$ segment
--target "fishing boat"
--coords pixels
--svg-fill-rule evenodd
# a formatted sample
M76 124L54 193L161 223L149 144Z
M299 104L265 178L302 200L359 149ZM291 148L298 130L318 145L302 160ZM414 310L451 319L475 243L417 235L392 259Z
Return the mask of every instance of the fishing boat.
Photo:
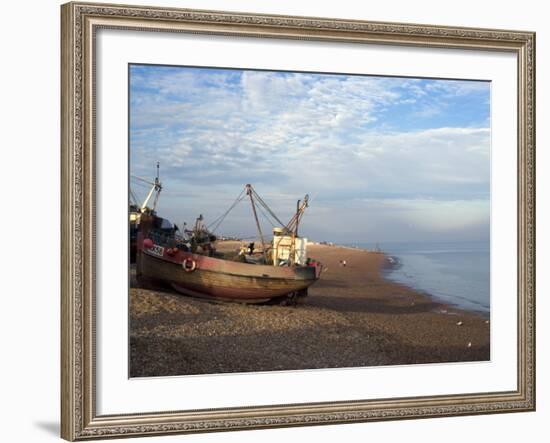
M141 216L144 214L156 217L156 208L162 187L159 177L160 164L157 161L157 173L154 181L150 181L141 177L131 176L131 179L143 185L151 187L142 203L139 203L137 198L131 187L130 188L129 221L129 253L130 263L136 263L137 245L137 239ZM154 195L154 198L151 206L148 205Z
M308 196L298 203L296 213L286 225L282 223L250 185L246 185L245 189L226 213L215 221L217 227L237 203L245 198L250 199L253 214L261 241L261 250L256 250L252 242L248 248L241 248L240 253L222 254L216 250L216 235L205 226L202 215L197 219L193 228L188 230L184 228L182 233L172 235L162 230L163 220L153 211L141 210L136 242L136 276L140 285L167 285L182 294L212 299L250 303L258 303L272 300L293 301L306 295L308 287L319 279L322 269L321 264L308 258L306 253L307 239L298 236L298 226L308 204ZM258 205L270 214L280 225L273 228L273 238L271 242L267 242L261 228L256 209Z

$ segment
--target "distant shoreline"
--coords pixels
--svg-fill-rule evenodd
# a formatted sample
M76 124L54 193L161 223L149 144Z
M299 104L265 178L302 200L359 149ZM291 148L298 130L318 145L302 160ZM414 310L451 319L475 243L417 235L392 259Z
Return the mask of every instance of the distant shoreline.
M431 290L416 286L414 283L404 281L398 277L398 272L403 265L403 257L398 253L392 252L382 249L378 250L357 245L345 245L329 242L311 242L310 245L322 245L340 248L346 250L355 250L378 254L382 254L386 257L384 263L381 269L382 277L391 283L403 285L409 288L425 295L433 299L434 301L442 303L454 308L459 309L479 315L487 319L491 317L489 308L481 304L477 306L479 302L470 298L465 298L462 300L447 300ZM431 245L446 245L453 242L436 242ZM395 244L409 244L412 242L398 242ZM419 245L425 245L425 242L415 242ZM478 241L467 242L467 244L472 243L478 244ZM405 256L408 253L404 251Z

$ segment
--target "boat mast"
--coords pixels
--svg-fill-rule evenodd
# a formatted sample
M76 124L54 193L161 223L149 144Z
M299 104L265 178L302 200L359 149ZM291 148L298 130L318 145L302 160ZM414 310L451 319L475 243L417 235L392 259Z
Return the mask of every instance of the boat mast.
M298 237L298 233L299 221L300 206L301 200L298 200L297 202L296 217L297 219L295 229L295 236Z
M305 210L308 206L309 196L306 194L303 200L298 200L297 209L296 213L294 215L285 227L286 231L293 233L297 236L298 234L298 229L299 223L304 214Z
M133 178L148 184L152 186L140 209L140 212L144 212L147 207L147 205L153 194L156 190L157 193L154 200L152 211L156 211L156 207L162 187L161 183L159 179L159 168L160 164L157 161L157 174L154 182L149 181L137 176L133 176Z
M161 189L161 187L159 177L160 162L157 162L157 166L156 164L157 170L157 174L155 180L155 184L154 186L158 191L155 197L153 205L153 211L157 210L156 209L156 206L158 201Z
M246 192L250 199L254 217L260 237L262 244L262 248L265 262L267 263L267 257L264 237L261 228L257 214L255 204L253 197L252 185L248 184L246 186Z

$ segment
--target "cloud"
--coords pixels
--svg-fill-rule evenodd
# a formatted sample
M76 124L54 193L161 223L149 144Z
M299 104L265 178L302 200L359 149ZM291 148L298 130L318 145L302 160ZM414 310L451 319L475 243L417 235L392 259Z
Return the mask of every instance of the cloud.
M261 194L271 196L273 208L290 215L297 199L307 192L316 196L317 204L328 211L351 210L358 201L415 202L406 213L409 233L438 228L464 229L467 214L471 215L470 226L488 218L468 209L474 201L489 208L490 156L490 130L487 126L489 83L475 82L230 70L133 66L131 70L130 119L131 173L141 176L152 176L156 162L160 161L165 190L161 202L161 209L177 219L202 212L213 218L227 206L246 183L253 183ZM310 231L323 233L321 212L312 211ZM430 226L420 223L422 213L437 222ZM356 213L356 217L370 218L369 207ZM382 211L390 218L391 204ZM393 220L388 226L400 224Z

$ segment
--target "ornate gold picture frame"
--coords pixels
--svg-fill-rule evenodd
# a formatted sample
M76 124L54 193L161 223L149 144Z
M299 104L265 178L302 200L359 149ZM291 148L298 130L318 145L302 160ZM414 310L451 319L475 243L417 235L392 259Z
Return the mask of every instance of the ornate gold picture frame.
M89 439L328 424L527 411L535 410L535 34L530 32L371 22L335 19L277 16L252 14L84 3L74 2L61 7L62 36L61 45L62 105L61 126L62 154L62 218L61 385L61 436L69 441ZM96 69L96 32L101 29L125 31L174 33L312 41L338 43L375 44L442 49L465 49L514 54L517 58L517 190L518 194L517 209L517 389L507 391L357 400L349 400L224 408L217 408L139 413L129 410L117 415L97 415L96 356L96 256L97 242L95 217L98 203L96 196Z

